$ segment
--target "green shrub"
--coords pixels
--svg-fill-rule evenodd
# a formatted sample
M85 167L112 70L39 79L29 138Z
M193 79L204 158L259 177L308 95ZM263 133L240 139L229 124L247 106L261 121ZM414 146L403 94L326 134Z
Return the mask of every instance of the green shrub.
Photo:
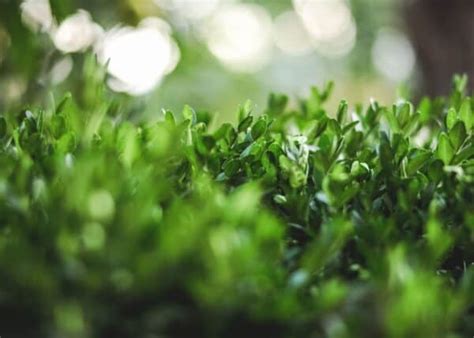
M351 118L345 100L334 113L323 108L332 86L321 91L314 88L308 98L300 101L298 109L287 109L287 96L271 94L266 112L257 115L249 102L238 110L238 123L210 127L211 116L186 106L180 115L165 110L159 122L133 123L116 102L101 89L100 75L76 98L68 95L51 110L33 109L0 117L0 336L5 337L446 337L471 337L474 333L474 165L473 102L465 93L465 78L457 77L450 98L423 99L418 106L403 100L387 108L374 101L365 109L357 105Z

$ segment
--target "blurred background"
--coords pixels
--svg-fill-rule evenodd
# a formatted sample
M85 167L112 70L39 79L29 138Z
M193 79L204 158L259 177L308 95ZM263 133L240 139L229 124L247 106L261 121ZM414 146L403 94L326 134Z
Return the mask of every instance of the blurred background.
M184 104L215 113L220 121L230 119L239 104L250 99L263 111L269 91L288 93L294 101L313 85L321 85L330 80L336 83L334 98L365 103L373 96L383 103L389 103L399 95L445 94L449 87L453 72L472 72L474 57L473 5L469 0L261 0L257 1L221 0L0 0L0 107L3 111L20 108L23 103L48 105L67 91L75 92L82 83L84 63L88 55L97 55L98 62L107 66L107 87L128 107L132 106L142 117L154 119L163 108L180 111Z

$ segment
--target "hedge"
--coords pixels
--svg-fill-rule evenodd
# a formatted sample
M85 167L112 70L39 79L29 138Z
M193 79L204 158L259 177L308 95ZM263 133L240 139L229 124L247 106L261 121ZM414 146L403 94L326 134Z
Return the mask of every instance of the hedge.
M474 118L472 97L466 96L466 77L455 76L452 94L447 98L423 99L416 105L402 99L387 108L372 100L367 107L341 102L336 112L324 109L332 87L314 88L306 99L300 99L296 108L287 108L288 96L272 94L264 111L255 111L251 103L242 104L237 113L238 123L212 124L212 114L186 107L178 114L163 110L157 122L133 122L115 99L104 90L99 75L78 95L67 95L50 109L28 108L18 114L4 112L0 120L0 331L1 337L452 337L471 337L474 333Z

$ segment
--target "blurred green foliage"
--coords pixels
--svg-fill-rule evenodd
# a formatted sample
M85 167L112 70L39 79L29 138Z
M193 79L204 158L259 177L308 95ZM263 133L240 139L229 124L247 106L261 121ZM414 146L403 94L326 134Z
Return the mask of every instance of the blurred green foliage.
M212 124L211 114L185 106L180 114L163 110L158 121L133 123L134 112L126 110L103 86L105 73L89 55L84 62L84 89L43 109L31 107L17 114L4 112L0 119L0 332L4 337L304 337L471 337L474 333L474 277L472 267L474 256L474 147L472 99L465 94L466 78L456 76L451 97L424 100L417 106L402 100L388 108L374 101L367 107L356 106L353 116L345 100L334 113L324 108L334 86L312 89L309 97L300 101L297 109L287 109L287 96L272 93L264 112L257 112L249 101L238 108L236 124Z

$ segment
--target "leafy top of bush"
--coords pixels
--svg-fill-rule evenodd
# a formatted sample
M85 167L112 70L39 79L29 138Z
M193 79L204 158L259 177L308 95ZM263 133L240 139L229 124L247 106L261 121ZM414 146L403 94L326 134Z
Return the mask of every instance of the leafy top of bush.
M313 90L297 109L287 109L287 96L271 94L266 110L259 115L248 102L238 109L238 123L210 127L211 115L185 107L180 115L165 111L158 122L132 123L102 89L99 73L78 99L68 95L51 110L33 109L0 117L0 334L9 337L215 337L231 336L306 337L465 337L473 334L474 275L471 270L474 258L474 116L472 99L465 95L466 78L456 76L451 97L422 100L418 106L402 99L389 108L372 101L367 108L357 105L352 113L344 100L335 113L323 108L333 86Z

